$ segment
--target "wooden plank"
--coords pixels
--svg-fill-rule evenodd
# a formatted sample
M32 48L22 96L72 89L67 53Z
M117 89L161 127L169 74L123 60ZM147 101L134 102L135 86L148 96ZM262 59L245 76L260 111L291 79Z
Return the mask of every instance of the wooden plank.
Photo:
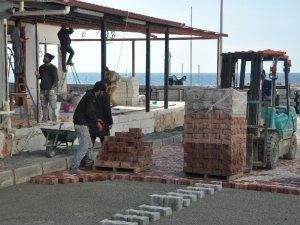
M101 166L95 166L94 165L93 170L98 171L108 171L115 172L132 173L138 173L147 170L151 168L151 165L146 165L148 166L140 167L117 167Z
M230 181L234 180L243 176L243 172L240 172L236 174L230 175L219 175L205 174L185 172L186 176L190 178L200 178L206 180L219 180Z

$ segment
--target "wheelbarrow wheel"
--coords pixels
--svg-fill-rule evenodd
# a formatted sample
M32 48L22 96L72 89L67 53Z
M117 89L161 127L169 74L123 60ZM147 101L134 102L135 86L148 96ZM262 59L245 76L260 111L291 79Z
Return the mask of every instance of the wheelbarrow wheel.
M56 147L54 146L50 146L46 147L46 156L50 158L55 156L57 151Z

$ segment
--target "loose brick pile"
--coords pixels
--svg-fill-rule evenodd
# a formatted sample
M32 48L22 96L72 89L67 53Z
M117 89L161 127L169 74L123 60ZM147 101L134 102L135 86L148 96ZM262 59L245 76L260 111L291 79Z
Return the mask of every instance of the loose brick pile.
M197 95L195 89L193 95L188 98L189 103L187 103L184 127L184 166L183 171L187 173L221 176L229 176L237 174L242 171L243 166L245 162L246 144L246 120L245 115L239 113L239 115L233 115L241 109L236 108L228 110L234 102L229 101L225 102L227 109L220 107L212 108L208 106L208 102L212 105L219 100L215 98L218 94L216 89L205 90L213 95L215 90L216 90L216 96L213 96L214 99L207 99L208 94L205 92L206 98L203 100L201 97L203 90L199 90L200 94ZM205 103L201 105L202 99ZM207 105L206 108L202 105Z
M142 142L142 132L140 128L129 128L129 132L115 132L115 136L106 136L102 147L100 150L94 163L95 166L102 167L128 168L143 167L147 166L152 164L152 153L153 155L152 146L152 142Z

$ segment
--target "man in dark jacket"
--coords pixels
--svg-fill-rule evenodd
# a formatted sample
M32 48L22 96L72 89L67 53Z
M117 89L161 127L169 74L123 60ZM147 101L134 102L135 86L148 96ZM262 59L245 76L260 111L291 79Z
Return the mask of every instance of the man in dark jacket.
M57 68L50 62L53 60L54 56L48 53L47 52L44 56L44 61L43 59L44 64L39 67L39 71L36 71L35 75L36 73L37 78L41 80L40 87L40 95L41 105L43 113L42 121L47 123L49 115L48 108L49 103L52 110L52 121L55 122L57 121L57 117L56 112L57 105L56 98L57 100L56 94L58 81Z
M101 119L103 122L103 129L102 131L98 131L94 129L90 131L93 144L94 144L97 137L99 137L102 144L105 136L109 136L110 134L110 128L111 130L113 124L113 120L111 111L109 94L109 88L111 87L111 83L108 79L104 79L100 81L105 87L106 92L97 97L98 103L97 110L97 117Z
M62 25L60 30L57 34L58 37L60 41L61 47L62 66L63 71L66 72L67 72L66 67L66 65L73 65L72 60L72 59L74 55L74 51L72 47L71 46L71 40L69 35L73 33L74 31L72 27L68 28L67 29L65 25ZM66 57L67 53L69 53L69 56L67 62L66 64Z
M86 161L85 163L86 167L91 167L93 164L93 159L92 152L93 148L89 130L96 128L96 129L101 130L103 129L103 125L97 116L97 105L98 107L97 97L102 95L105 91L105 86L100 82L96 82L92 90L91 91L87 91L80 101L74 113L73 119L75 130L77 134L79 145L76 151L71 168L71 173L78 173L82 172L78 169L81 161L84 156Z

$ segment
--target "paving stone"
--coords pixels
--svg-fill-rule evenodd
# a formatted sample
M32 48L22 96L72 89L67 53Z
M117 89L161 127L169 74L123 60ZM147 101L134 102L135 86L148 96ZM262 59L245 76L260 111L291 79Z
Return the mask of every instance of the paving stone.
M101 221L100 220L100 225L138 225L138 223L134 222L130 222L122 221L110 220L106 219Z
M196 187L190 186L186 188L190 190L200 191L204 191L206 193L204 194L213 195L214 193L214 188L202 187Z
M214 188L215 191L221 191L222 189L222 184L208 184L200 183L196 183L195 186L198 187L203 187Z
M149 217L145 216L132 215L116 214L114 215L113 215L111 219L114 220L124 221L131 222L135 222L139 224L137 225L148 225L149 223Z
M1 171L0 174L0 188L2 188L14 185L14 175L12 170L4 170L6 171Z
M167 195L174 196L182 197L184 199L188 199L192 202L198 201L197 200L197 195L193 194L186 194L173 192L169 192L168 194L167 192Z
M177 189L176 192L181 193L188 194L192 194L197 195L197 197L198 199L206 197L205 196L205 192L203 191L197 191L185 189Z
M155 221L160 219L160 212L156 212L152 211L142 210L129 209L125 211L126 214L131 215L146 216L148 217L150 221Z
M141 205L138 207L142 210L153 212L157 212L161 215L159 216L168 216L172 214L172 208L170 207L155 206L151 205L147 205L143 204L145 205Z
M187 207L191 205L191 200L189 199L183 199L183 207Z
M171 210L177 211L181 210L183 207L183 199L182 197L172 196L165 195L161 195L153 194L155 195L150 195L150 204L155 206L170 207L173 209Z

